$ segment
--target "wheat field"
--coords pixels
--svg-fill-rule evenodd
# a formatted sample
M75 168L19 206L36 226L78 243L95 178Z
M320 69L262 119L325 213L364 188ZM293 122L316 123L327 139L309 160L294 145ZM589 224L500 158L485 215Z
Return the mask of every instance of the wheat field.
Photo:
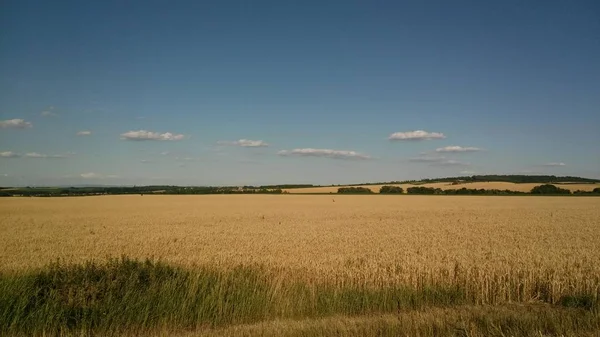
M432 183L415 185L411 184L393 184L371 185L359 185L370 189L377 194L382 186L398 186L404 189L417 186L433 188L439 188L443 190L466 188L469 189L484 189L489 190L493 189L502 190L507 190L521 192L530 192L531 189L542 184L538 183L523 183L501 182L468 182L457 184L453 184L449 182L440 182L436 183ZM287 193L297 194L302 193L314 193L318 194L325 193L337 193L338 188L347 186L325 186L321 187L310 187L286 189ZM600 186L600 184L594 183L570 183L555 183L556 186L574 192L579 190L589 192Z
M121 256L137 259L151 258L191 270L208 267L221 271L234 270L240 266L257 267L268 275L270 298L292 293L290 284L304 284L309 294L335 294L337 289L359 289L353 292L375 291L374 303L381 303L377 296L387 300L396 295L382 295L381 290L402 287L428 292L430 288L459 289L467 304L482 305L502 305L510 303L559 303L570 296L584 296L597 304L600 288L600 197L550 197L516 196L505 197L461 196L240 195L170 196L150 195L57 198L5 198L0 201L0 275L16 275L42 269L57 259L67 263L100 262ZM289 299L283 299L271 318L303 317ZM600 324L600 316L594 315L589 324ZM470 309L474 316L479 309Z
M142 196L137 195L63 198L4 198L0 204L0 270L15 271L40 267L59 258L76 262L124 255L141 258L152 257L186 266L209 264L226 267L258 263L278 272L290 272L325 281L351 278L369 282L416 282L414 270L431 275L453 273L456 266L481 270L483 275L500 274L516 270L532 272L551 269L570 280L600 276L600 198L530 197L375 196L236 196L220 195L198 196Z

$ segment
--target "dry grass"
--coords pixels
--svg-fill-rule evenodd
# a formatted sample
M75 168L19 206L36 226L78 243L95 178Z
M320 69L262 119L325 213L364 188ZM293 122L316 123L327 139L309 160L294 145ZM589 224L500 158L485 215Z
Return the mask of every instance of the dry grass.
M211 196L108 196L46 199L42 198L7 198L0 202L0 271L20 271L42 266L59 258L75 262L125 255L135 258L154 257L185 266L208 264L226 268L242 264L262 264L280 274L301 275L313 281L334 282L362 282L375 285L400 283L414 285L431 281L453 282L456 274L465 273L485 284L502 283L500 278L514 278L520 274L551 279L557 293L576 287L598 287L600 283L600 239L598 235L600 214L600 198L538 197L485 197L419 196L401 197L329 196Z
M464 188L473 189L490 189L507 190L522 192L530 192L532 188L542 184L536 183L525 183L519 184L508 182L485 182L465 183L454 185L452 183L444 182L433 183L417 185L407 184L391 184L391 186L399 186L405 189L416 186L439 188L443 190ZM338 188L347 186L328 186L326 187L315 187L307 188L287 189L286 192L291 193L337 193ZM591 192L594 188L600 187L600 184L588 184L566 183L554 184L561 188L568 189L573 192L579 190ZM373 192L378 193L380 188L386 185L364 185L364 187L370 188Z
M274 317L295 317L301 300L304 309L314 313L305 317L321 317L327 313L311 302L327 298L332 314L389 312L389 300L396 298L397 286L413 289L423 304L434 289L456 289L466 304L475 305L544 302L580 307L597 306L600 289L600 198L514 196L506 197L294 195L227 195L181 196L138 195L60 198L3 198L0 204L0 275L17 275L41 268L58 259L74 262L101 261L121 255L142 259L152 257L192 270L207 267L227 272L240 265L255 266L266 273L268 298L278 299ZM409 331L400 326L366 316L360 319L344 318L343 325L352 323L357 328L344 335L361 335L360 331ZM328 335L338 330L334 321L325 320L292 326L289 335L304 335L307 329L314 335ZM531 325L538 320L532 315L518 323L522 315L511 313L504 324L509 327L527 326L528 331L544 332L547 327ZM550 309L542 315L558 315L560 331L580 331L569 314ZM245 335L259 334L264 325L230 330ZM439 293L432 303L455 303L451 294ZM588 324L598 324L598 314L590 314ZM487 316L470 315L474 322L484 322ZM266 325L265 331L278 331L276 326ZM502 314L493 314L494 319L504 319ZM543 316L551 323L553 316Z
M564 309L548 314L548 307L543 305L512 305L495 307L477 306L467 306L448 308L432 308L402 312L393 315L389 314L352 317L346 316L304 320L279 320L229 327L222 329L183 333L176 335L183 337L251 336L403 336L409 337L430 336L467 336L471 337L512 336L522 336L541 337L554 335L580 337L598 336L596 320L586 324L584 313ZM571 318L567 328L558 329L557 321L567 316ZM536 327L528 331L519 330L531 323ZM584 325L588 329L582 329Z

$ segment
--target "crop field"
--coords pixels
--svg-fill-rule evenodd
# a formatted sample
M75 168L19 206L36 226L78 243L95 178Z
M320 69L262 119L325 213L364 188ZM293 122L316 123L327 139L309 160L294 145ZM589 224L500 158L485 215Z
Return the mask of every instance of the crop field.
M464 188L471 189L484 189L489 190L493 189L502 190L507 190L521 192L530 192L532 188L541 185L540 183L523 183L501 182L467 182L458 184L454 184L446 182L440 182L436 183L431 183L415 185L411 184L396 184L374 185L360 185L370 189L377 194L382 186L399 186L406 190L408 188L418 186L433 188L439 188L443 190ZM564 183L552 183L556 186L574 192L579 190L589 192L600 186L598 183L572 183L566 182ZM346 186L325 186L323 187L316 187L298 188L286 189L285 191L289 193L336 193L338 188Z
M137 195L58 198L5 198L0 200L0 325L0 335L130 334L179 334L183 336L218 335L278 335L501 336L596 336L600 330L598 307L600 285L600 197L377 196L319 195L220 195L186 196Z

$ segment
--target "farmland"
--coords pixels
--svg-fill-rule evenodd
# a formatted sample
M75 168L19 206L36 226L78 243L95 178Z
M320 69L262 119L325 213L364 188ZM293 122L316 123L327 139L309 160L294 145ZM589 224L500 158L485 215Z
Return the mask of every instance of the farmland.
M393 184L371 185L356 185L370 189L376 194L382 186L398 186L405 189L416 186L435 188L439 188L443 190L467 188L467 189L506 190L521 192L530 192L532 188L541 185L540 183L518 183L494 181L488 182L466 182L457 184L453 184L449 182L441 182L421 184ZM288 193L313 193L317 194L326 193L336 193L339 188L345 186L324 186L320 187L311 187L284 189ZM558 187L570 190L572 193L579 190L589 192L600 186L598 183L572 183L567 182L563 183L553 183Z
M185 335L212 334L300 334L311 330L313 335L333 333L332 327L352 327L345 335L360 335L386 330L391 335L436 335L427 329L436 324L442 329L465 323L472 335L490 335L511 332L574 335L592 335L600 326L597 307L600 284L600 198L538 197L412 196L378 197L323 195L225 195L185 196L138 195L59 198L8 198L0 200L0 267L4 288L23 277L45 270L58 259L63 266L77 266L92 261L100 270L117 259L124 256L133 261L148 259L175 269L169 274L186 292L172 296L181 300L164 305L179 313L153 322L135 315L114 317L110 326L95 323L82 329L97 329L106 334L117 331L135 334L144 328L157 333L176 330ZM189 304L189 294L204 296L194 275L213 275L235 289L255 289L232 300L241 301L230 314L212 315L211 307ZM15 323L12 332L40 333L45 330L27 330ZM65 328L45 322L46 331L55 332ZM472 327L468 322L479 322L477 317L490 322ZM186 303L190 311L184 312L177 304ZM450 321L438 321L441 312ZM399 322L412 322L409 329ZM500 333L488 329L499 326ZM0 299L6 305L8 298Z

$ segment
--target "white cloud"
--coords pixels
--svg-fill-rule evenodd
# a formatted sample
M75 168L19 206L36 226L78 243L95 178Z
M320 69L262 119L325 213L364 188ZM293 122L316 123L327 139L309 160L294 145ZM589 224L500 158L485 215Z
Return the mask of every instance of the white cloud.
M51 111L47 110L46 110L47 111L43 111L39 114L43 117L55 117L59 115Z
M439 166L468 166L471 164L469 163L464 163L456 160L448 159L450 160L445 160L438 162L437 162L432 165Z
M105 175L93 172L86 172L88 173L83 173L79 175L81 178L88 179L106 179L104 178L113 179L117 179L121 177L118 175Z
M566 166L566 164L562 162L552 162L544 164L541 166L552 167L561 167Z
M20 155L11 151L3 151L5 152L0 152L0 157L5 158L13 158L20 157Z
M445 160L445 157L430 157L424 156L426 157L420 157L410 158L409 160L410 162L425 163L431 163L440 162Z
M437 157L438 156L423 156L421 157L411 158L407 161L418 163L427 163L431 166L469 166L471 163L465 163L461 162L441 156Z
M20 129L31 128L33 124L22 119L9 119L11 120L6 120L0 121L0 128L5 128Z
M165 155L169 155L169 152L167 151L163 151L165 152L161 152L160 155L167 156Z
M233 141L219 141L218 144L221 145L228 145L246 147L267 147L270 145L269 144L261 140L260 140L239 139L241 140Z
M87 136L92 135L92 132L87 130L83 130L85 131L80 131L75 134L78 136Z
M54 158L56 159L61 158L65 158L68 156L64 155L54 155L42 154L35 152L25 153L24 157L31 158Z
M279 155L284 156L303 156L324 157L338 159L368 159L372 158L369 155L360 153L353 151L338 150L328 149L324 149L302 148L303 149L283 150L278 152Z
M145 159L140 160L141 163L149 163L152 161Z
M473 175L477 173L474 171L464 170L466 171L461 171L460 174L467 175Z
M473 147L450 146L445 146L447 147L438 148L437 147L436 152L441 152L445 153L450 152L473 152L482 151L482 149L481 148Z
M138 141L146 141L150 140L163 141L178 141L184 139L186 135L180 134L174 134L169 132L163 133L153 132L145 130L139 130L137 131L129 131L125 133L121 134L121 139L125 140Z
M416 131L398 132L392 134L387 138L390 140L422 140L443 139L447 137L442 133L433 132L429 132L422 130L414 130Z

